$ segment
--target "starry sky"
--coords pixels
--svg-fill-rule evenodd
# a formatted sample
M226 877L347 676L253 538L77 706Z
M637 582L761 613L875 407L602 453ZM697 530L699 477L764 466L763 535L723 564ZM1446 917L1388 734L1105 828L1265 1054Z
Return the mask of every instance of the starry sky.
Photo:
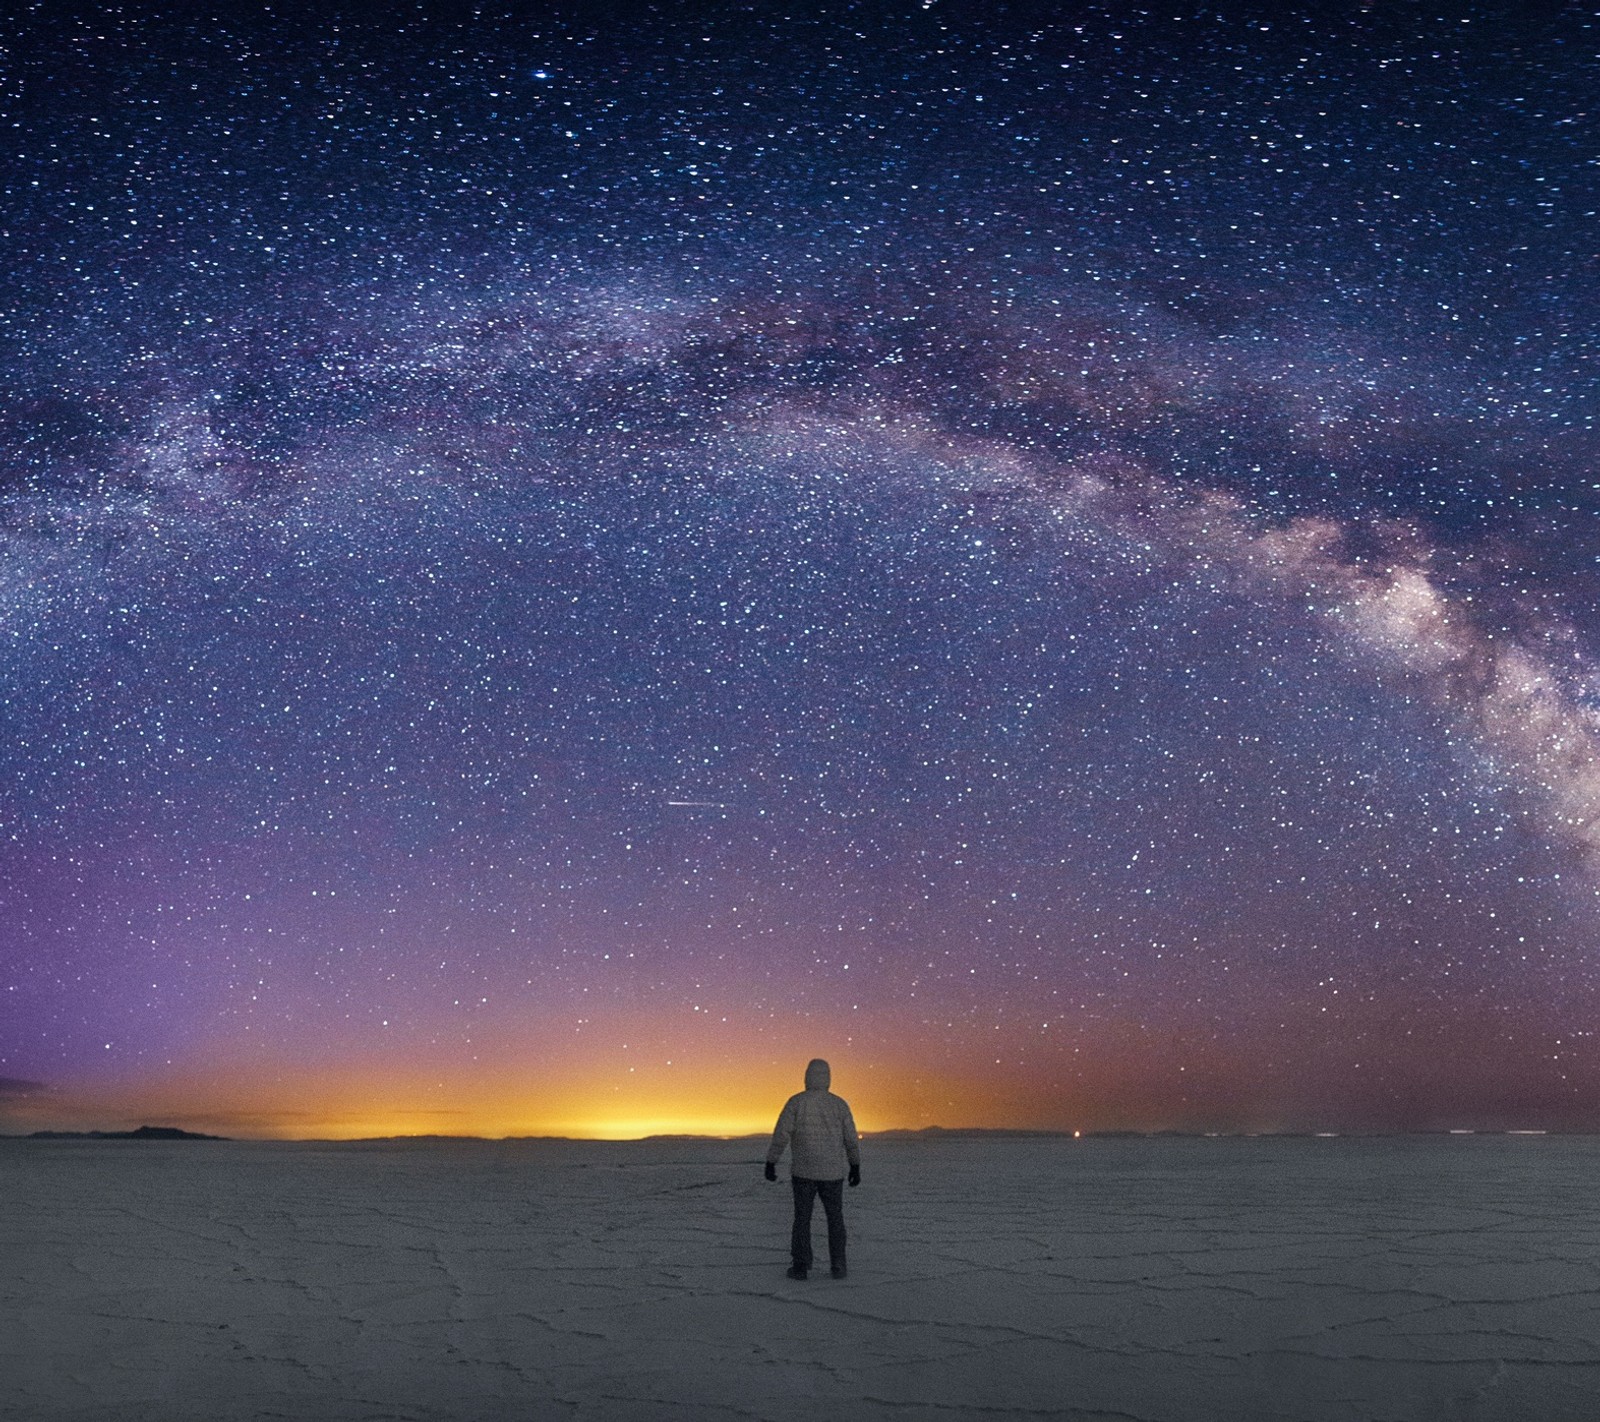
M0 1128L173 1124L256 1136L764 1130L811 1055L827 1055L862 1124L1185 1130L1600 1128L1600 538L1594 405L1596 16L1586 5L1155 7L903 0L793 5L91 7L45 1L10 26L0 67L6 256L0 299Z

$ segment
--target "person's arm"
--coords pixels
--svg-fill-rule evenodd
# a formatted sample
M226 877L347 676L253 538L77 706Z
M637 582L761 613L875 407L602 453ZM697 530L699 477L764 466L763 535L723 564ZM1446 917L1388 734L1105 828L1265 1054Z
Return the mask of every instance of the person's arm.
M772 1171L790 1144L795 1130L796 1118L795 1100L791 1097L782 1110L776 1124L766 1158L767 1167Z
M850 1166L848 1179L851 1186L860 1184L860 1159L859 1138L852 1114L847 1104L845 1109L843 1125L843 1137L846 1154Z

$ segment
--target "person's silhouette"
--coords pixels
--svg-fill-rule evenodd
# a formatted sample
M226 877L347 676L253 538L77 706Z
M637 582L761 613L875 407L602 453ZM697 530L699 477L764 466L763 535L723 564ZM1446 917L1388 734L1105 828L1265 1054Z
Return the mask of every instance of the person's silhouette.
M860 1184L859 1136L848 1103L830 1091L831 1069L825 1060L813 1059L805 1070L805 1090L790 1097L780 1113L767 1155L764 1177L769 1181L777 1180L776 1164L792 1144L791 1175L794 1203L794 1219L791 1237L792 1264L786 1276L800 1280L807 1278L813 1259L810 1228L814 1202L820 1196L826 1216L832 1277L846 1277L846 1236L842 1200L847 1168L849 1186Z

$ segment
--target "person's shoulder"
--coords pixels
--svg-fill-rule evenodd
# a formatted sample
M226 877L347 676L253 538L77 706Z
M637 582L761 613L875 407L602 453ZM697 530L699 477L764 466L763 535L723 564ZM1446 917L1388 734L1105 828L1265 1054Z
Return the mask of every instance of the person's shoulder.
M831 1099L846 1110L850 1109L848 1101L844 1098L830 1091L829 1095Z

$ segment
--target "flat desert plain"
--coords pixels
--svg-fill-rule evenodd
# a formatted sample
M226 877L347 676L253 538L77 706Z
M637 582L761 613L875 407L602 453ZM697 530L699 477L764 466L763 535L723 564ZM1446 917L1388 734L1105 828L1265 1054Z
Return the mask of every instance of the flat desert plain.
M1600 1138L1556 1137L1015 1139L954 1136L866 1140L864 1185L847 1192L851 1277L786 1280L789 1188L762 1181L760 1141L275 1143L0 1140L0 1418L40 1422L73 1419L708 1419L1120 1418L1154 1422L1256 1419L1592 1419L1600 1415Z

